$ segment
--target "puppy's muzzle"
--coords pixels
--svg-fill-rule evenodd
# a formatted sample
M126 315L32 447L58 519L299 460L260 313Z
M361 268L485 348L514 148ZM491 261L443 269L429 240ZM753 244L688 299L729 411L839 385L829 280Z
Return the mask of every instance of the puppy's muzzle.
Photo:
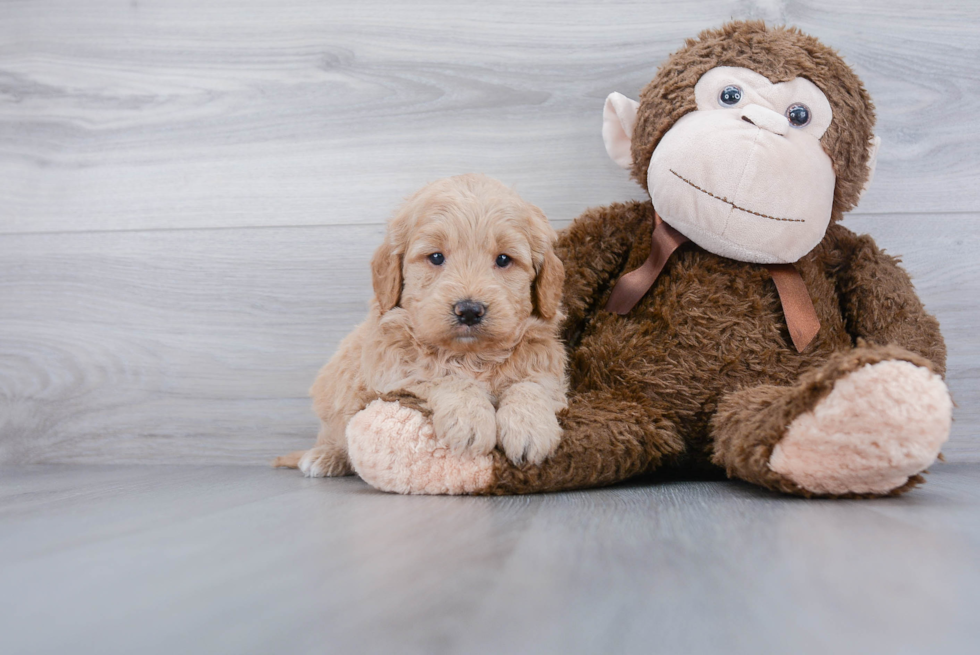
M481 322L486 312L486 304L467 299L456 303L454 306L454 312L458 323L463 325L472 326Z

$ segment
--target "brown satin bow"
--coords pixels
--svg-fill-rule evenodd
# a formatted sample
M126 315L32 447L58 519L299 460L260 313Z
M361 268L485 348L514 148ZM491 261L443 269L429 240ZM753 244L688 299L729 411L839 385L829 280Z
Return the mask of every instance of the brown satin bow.
M650 255L640 267L622 276L617 283L606 306L606 311L622 315L627 314L653 285L672 253L689 239L670 226L655 212ZM798 352L802 352L810 343L819 331L820 323L805 285L797 269L791 264L767 264L767 268L775 284L793 343Z

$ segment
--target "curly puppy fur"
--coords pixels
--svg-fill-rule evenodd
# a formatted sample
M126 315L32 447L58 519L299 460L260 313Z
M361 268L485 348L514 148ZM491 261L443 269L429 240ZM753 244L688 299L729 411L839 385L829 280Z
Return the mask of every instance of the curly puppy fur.
M423 400L429 407L437 438L455 450L486 455L498 444L512 461L539 463L557 446L561 433L555 414L566 405L566 354L556 335L563 316L560 304L564 268L552 249L556 235L543 213L497 181L482 175L464 175L436 181L409 198L389 224L384 241L372 259L374 298L367 319L342 342L333 358L322 368L311 390L315 410L322 422L316 447L276 459L275 466L298 467L311 477L351 474L344 429L352 417L376 398L407 392ZM460 319L458 304L467 300L484 306L479 322L467 324ZM499 255L510 257L501 267Z
M874 126L874 108L860 80L834 51L792 28L768 28L761 22L736 22L701 34L668 59L642 94L632 141L633 177L646 189L648 161L661 138L681 116L696 109L694 86L703 73L717 66L746 67L777 83L801 76L815 83L830 100L835 118L821 140L837 174L832 222L821 242L795 265L807 287L822 328L802 354L793 347L774 282L765 267L717 256L688 242L669 259L654 285L626 317L602 311L619 276L640 266L650 254L654 212L651 201L619 204L588 210L560 235L556 250L566 269L564 300L567 315L562 332L570 357L570 405L560 416L564 436L555 454L539 466L518 466L494 454L494 483L480 491L489 494L525 493L604 485L656 470L717 471L778 491L805 496L854 496L831 485L805 487L772 467L773 452L797 418L811 412L833 392L836 382L882 362L905 362L942 376L947 353L937 320L926 312L899 260L882 252L870 237L857 235L835 222L856 203L867 178L868 145ZM900 494L923 480L916 472L892 490L877 489L872 495ZM929 403L907 410L931 412Z

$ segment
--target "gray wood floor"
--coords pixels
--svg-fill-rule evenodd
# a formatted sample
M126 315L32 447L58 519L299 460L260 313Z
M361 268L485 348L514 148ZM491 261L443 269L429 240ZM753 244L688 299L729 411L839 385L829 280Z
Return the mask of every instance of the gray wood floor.
M475 2L391 3L288 0L89 0L0 1L0 653L536 652L789 653L976 653L980 596L980 265L980 3L973 0L657 0L646 2ZM846 223L903 257L927 306L941 321L950 352L948 381L958 403L952 439L925 487L901 498L866 502L801 501L730 482L646 482L587 492L512 498L407 498L379 494L357 479L313 480L265 467L269 457L310 443L316 428L305 392L318 367L367 309L369 257L399 199L436 177L479 170L512 185L562 227L588 207L642 196L604 153L599 130L603 98L613 90L635 97L663 59L689 36L732 17L793 23L839 49L865 81L877 104L882 149L874 185Z
M924 3L919 0L711 0L631 2L463 2L409 3L268 1L0 1L0 463L170 463L263 464L273 455L309 444L316 427L305 393L318 367L363 315L369 295L368 262L385 220L403 196L436 177L470 171L494 174L542 207L558 226L592 206L641 196L641 192L604 153L599 128L603 99L613 90L634 96L684 38L736 16L796 24L839 49L863 78L877 103L882 150L874 185L847 223L903 257L927 305L940 319L950 348L949 381L958 405L948 459L980 462L980 340L976 339L980 215L980 3L970 0Z
M980 639L980 464L938 465L924 487L896 500L825 502L782 497L736 482L644 483L588 492L506 498L403 497L377 493L358 479L310 480L291 472L251 467L29 467L0 470L0 624L4 653L612 653L975 653Z

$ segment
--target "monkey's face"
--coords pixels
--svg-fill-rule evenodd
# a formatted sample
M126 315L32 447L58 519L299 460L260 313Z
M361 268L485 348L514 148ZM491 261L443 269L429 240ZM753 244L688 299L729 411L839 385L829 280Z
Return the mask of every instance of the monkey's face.
M717 67L704 74L695 86L696 110L685 115L666 133L654 151L648 171L648 187L655 207L666 222L708 251L735 259L760 263L789 263L797 261L821 241L830 222L834 196L835 176L831 161L819 142L833 118L829 100L811 81L801 78L775 85L763 76L745 68Z
M721 66L710 69L699 78L693 90L696 109L682 116L667 130L653 151L647 171L647 186L656 209L666 222L706 250L735 260L761 263L793 263L820 243L832 218L836 180L833 163L819 141L834 120L830 101L816 85L800 76L777 84L751 69ZM612 94L605 104L603 134L609 154L625 168L632 167L631 140L639 104L619 94ZM873 149L868 166L873 166Z

